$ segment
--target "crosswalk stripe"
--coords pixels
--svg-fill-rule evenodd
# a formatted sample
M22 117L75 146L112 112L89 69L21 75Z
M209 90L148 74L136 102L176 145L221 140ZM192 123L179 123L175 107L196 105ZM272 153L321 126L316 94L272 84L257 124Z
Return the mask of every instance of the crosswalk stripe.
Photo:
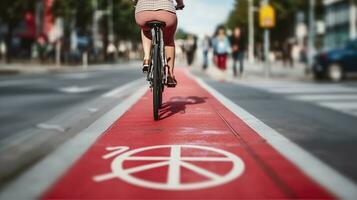
M322 101L329 101L333 100L338 101L336 100L345 101L356 100L357 102L357 94L345 94L333 95L329 94L325 95L326 94L323 94L319 95L298 95L290 97L292 99L298 100L315 102Z
M286 87L284 88L276 88L268 89L268 91L276 93L288 94L303 93L310 94L314 94L318 93L320 94L324 93L328 94L335 93L347 93L352 92L357 93L357 90L353 88L337 87L326 87L321 88L317 87L297 88Z
M336 109L337 110L352 110L357 108L357 102L324 102L320 103L317 103L320 105Z
M322 107L327 108L347 114L354 116L357 116L357 87L352 87L346 86L339 84L325 84L303 83L286 83L279 82L275 83L258 84L256 83L249 86L264 90L272 93L284 95L289 99L294 100L309 102Z

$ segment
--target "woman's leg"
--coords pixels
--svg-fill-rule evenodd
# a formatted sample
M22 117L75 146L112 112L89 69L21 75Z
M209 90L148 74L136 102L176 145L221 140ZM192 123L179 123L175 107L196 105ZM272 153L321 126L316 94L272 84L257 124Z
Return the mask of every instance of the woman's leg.
M169 75L174 76L175 58L175 35L177 27L177 18L176 14L166 11L157 11L157 16L159 21L164 21L166 25L163 31L164 36L165 50L166 55L168 63L169 73Z
M144 11L137 13L135 16L136 22L141 28L141 35L142 43L144 54L144 61L150 60L151 52L151 33L148 27L145 26L148 21L150 21L154 20L153 15L153 11Z
M141 33L142 43L144 54L144 60L150 60L151 52L151 47L152 41L151 43L151 38L147 37L147 34L144 33L144 30L142 30Z
M169 73L172 76L174 76L174 72L175 60L175 46L166 46L165 49L167 60L168 61Z

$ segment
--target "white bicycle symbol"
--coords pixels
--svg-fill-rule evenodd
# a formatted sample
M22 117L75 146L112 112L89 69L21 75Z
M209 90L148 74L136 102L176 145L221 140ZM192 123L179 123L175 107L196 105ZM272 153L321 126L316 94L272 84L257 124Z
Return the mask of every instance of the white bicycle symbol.
M152 189L171 190L191 190L212 187L227 183L239 177L243 172L245 167L243 161L235 155L226 151L210 147L190 145L160 145L135 149L128 151L129 147L115 147L107 148L107 150L114 151L103 156L104 160L117 156L111 163L111 173L106 174L93 177L93 181L100 182L111 179L118 178L134 185ZM168 166L166 182L156 182L149 180L147 180L133 176L134 173L142 172L147 170L159 168L160 167ZM211 162L217 162L217 165L224 163L232 163L232 166L228 173L220 175L190 163L188 161ZM181 169L182 167L207 178L207 180L198 182L188 183L182 183L180 179L181 177ZM207 157L182 157L181 154L182 149L206 151L221 155L223 156ZM161 149L166 149L170 149L170 156L135 156L135 154L141 153L147 151ZM124 161L155 161L155 163L146 164L130 168L124 169Z

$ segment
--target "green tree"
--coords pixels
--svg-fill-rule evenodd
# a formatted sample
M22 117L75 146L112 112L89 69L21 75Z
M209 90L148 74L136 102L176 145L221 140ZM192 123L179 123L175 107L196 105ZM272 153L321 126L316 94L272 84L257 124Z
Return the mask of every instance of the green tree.
M296 13L300 12L304 12L307 17L309 2L308 0L299 1L295 0L283 0L285 1L277 0L270 0L271 5L275 8L277 16L277 25L272 31L272 39L281 41L286 38L291 36L294 34ZM234 9L230 14L228 18L226 23L229 28L234 28L232 27L239 26L243 28L243 29L247 29L248 25L248 0L236 0ZM256 11L255 16L255 21L256 37L258 40L261 39L262 31L259 27L258 22L258 14ZM317 16L319 19L322 15L322 0L318 0L316 8ZM260 2L259 0L254 0L254 6L257 7L259 6Z
M7 32L5 36L5 41L7 50L6 59L7 62L11 62L11 58L13 53L11 41L12 41L14 30L19 24L19 23L23 21L25 13L29 11L33 12L34 10L34 1L12 0L1 0L0 3L0 17L1 21L5 24L7 28Z
M132 0L114 0L113 5L114 6L113 10L114 28L114 32L116 36L119 41L125 40L138 41L140 38L140 30L136 24L135 21L134 12L134 8Z

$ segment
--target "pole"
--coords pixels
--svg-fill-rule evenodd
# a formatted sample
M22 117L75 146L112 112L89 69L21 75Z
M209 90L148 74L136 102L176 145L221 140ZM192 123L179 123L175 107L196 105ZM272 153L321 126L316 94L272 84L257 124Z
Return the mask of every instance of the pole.
M350 9L350 39L352 40L356 38L357 36L357 2L356 4L355 0L350 0L350 7L349 5Z
M108 18L109 34L109 41L110 43L114 42L114 29L113 24L114 26L113 19L113 0L108 0Z
M248 11L249 29L249 39L248 56L249 62L254 63L254 48L255 44L254 37L255 34L253 33L255 32L254 27L254 5L253 0L250 0L248 1L249 5Z
M270 47L270 31L269 29L265 29L264 32L264 49L265 65L265 74L268 78L271 74L270 59L270 57L269 59ZM263 4L265 5L269 4L269 0L263 0Z
M264 49L265 61L266 69L265 74L268 78L271 74L270 61L269 52L270 54L270 33L269 29L265 29L264 32Z
M315 28L316 30L315 21L315 8L316 0L310 0L309 3L309 25L308 44L308 53L307 57L308 59L307 72L309 72L311 67L313 64L313 58L315 50L314 43L315 45Z

